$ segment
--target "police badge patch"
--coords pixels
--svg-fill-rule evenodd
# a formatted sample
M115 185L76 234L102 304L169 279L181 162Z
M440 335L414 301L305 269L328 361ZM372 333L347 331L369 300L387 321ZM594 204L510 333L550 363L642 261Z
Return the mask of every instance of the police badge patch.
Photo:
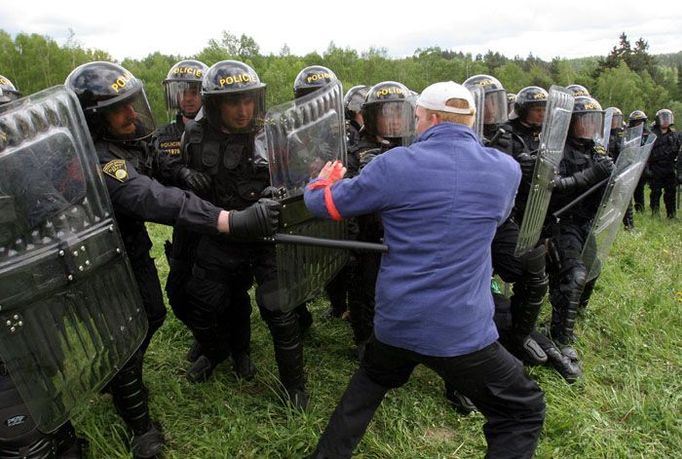
M106 174L120 182L125 182L129 177L125 161L120 159L116 159L108 162L102 167L102 171Z

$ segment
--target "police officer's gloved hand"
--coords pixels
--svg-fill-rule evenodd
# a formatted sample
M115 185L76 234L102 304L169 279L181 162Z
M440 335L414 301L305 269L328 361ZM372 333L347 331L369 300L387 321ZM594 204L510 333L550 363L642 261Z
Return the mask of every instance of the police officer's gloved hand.
M593 166L578 172L568 177L562 177L558 176L554 178L550 185L555 192L567 191L576 189L581 190L593 185L600 181L610 176L615 167L613 162L610 157L604 155L598 158Z
M211 184L211 180L209 176L201 172L185 167L180 170L179 176L188 189L199 194L207 194L210 190Z
M595 165L592 167L596 168L598 176L601 178L599 179L609 177L615 168L615 165L611 157L607 155L600 155L595 158Z
M517 161L519 162L524 179L530 180L535 169L536 157L524 152L517 156Z
M284 196L286 190L282 187L280 188L273 186L268 186L260 193L260 197L272 199L281 198Z
M280 203L274 200L265 198L261 198L260 200L244 210L229 210L229 235L235 237L239 238L258 239L264 237L271 236L277 231L280 208Z

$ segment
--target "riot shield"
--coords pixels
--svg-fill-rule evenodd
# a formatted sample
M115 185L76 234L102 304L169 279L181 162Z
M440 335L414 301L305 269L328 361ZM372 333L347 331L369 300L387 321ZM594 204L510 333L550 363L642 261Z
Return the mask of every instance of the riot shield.
M644 145L631 145L622 150L615 163L615 172L611 176L607 184L598 209L582 251L582 258L588 273L587 280L589 281L597 277L614 241L621 224L625 212L629 204L640 177L644 169L655 140L656 136L651 134Z
M345 130L342 86L337 80L308 95L270 109L265 117L265 132L272 185L284 191L280 221L281 229L285 234L335 239L346 239L346 223L315 219L306 209L302 195L304 188L319 172L327 161L339 160L346 164ZM348 251L307 245L276 244L278 279L277 289L266 294L277 296L273 301L266 301L265 304L278 304L282 310L290 310L319 295L324 287L345 264L348 258Z
M609 107L605 112L603 123L603 128L600 137L594 139L596 143L602 145L604 149L608 151L610 136L611 127L614 111L613 107Z
M3 178L0 182L0 335L0 357L40 429L46 432L54 430L83 405L86 399L105 384L136 350L146 333L147 323L139 293L116 226L105 186L96 168L97 157L76 97L62 87L55 87L30 96L0 111L0 170Z
M558 167L563 155L563 150L570 123L574 101L573 95L562 87L552 86L549 91L544 120L540 136L540 144L523 218L520 224L519 235L515 252L515 256L520 256L533 248L538 242L551 197L550 183L558 171Z
M485 93L483 87L479 86L474 86L467 88L472 94L474 101L476 109L476 115L473 127L472 128L478 136L481 142L483 142L484 136L485 103Z

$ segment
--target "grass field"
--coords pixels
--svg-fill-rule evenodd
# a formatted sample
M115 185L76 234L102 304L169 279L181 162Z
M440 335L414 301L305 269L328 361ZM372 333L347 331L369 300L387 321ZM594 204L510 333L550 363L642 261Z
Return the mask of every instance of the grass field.
M583 357L584 379L573 385L567 385L558 374L547 368L532 368L528 370L545 391L548 408L544 431L536 454L541 458L682 458L682 222L636 215L637 232L619 234L586 313L577 323L578 349ZM352 335L348 323L339 320L325 321L318 318L328 303L320 298L310 306L316 321L304 345L311 402L307 413L286 408L278 398L276 370L270 337L255 308L253 316L253 356L259 372L252 382L238 381L228 363L220 365L209 382L196 386L185 381L185 353L191 341L190 333L169 313L167 321L155 337L146 357L145 378L151 392L152 416L162 422L168 439L167 458L299 458L311 453L356 365L352 352ZM441 379L427 369L419 368L404 388L390 392L378 411L355 455L360 458L464 458L484 456L485 444L481 428L484 419L478 414L462 417L446 406ZM89 458L129 457L127 430L115 413L109 396L103 395L90 399L88 409L74 420L79 434L89 440ZM163 283L168 270L161 248L171 229L150 225L155 244L154 253Z

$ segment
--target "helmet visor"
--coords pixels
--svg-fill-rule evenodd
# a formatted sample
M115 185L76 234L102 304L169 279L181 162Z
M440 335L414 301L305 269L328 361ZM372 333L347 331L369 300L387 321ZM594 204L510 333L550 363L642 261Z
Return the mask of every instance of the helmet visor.
M100 112L105 130L103 136L106 140L117 141L123 141L140 140L145 138L152 134L155 129L154 119L146 97L144 91L140 90L129 97L108 106Z
M657 115L658 119L658 122L659 126L668 126L672 124L673 124L673 117L672 112L667 111L663 111Z
M506 122L508 118L506 91L493 91L485 94L485 100L484 123L485 125L500 124Z
M221 131L231 133L240 133L253 132L259 130L263 124L264 115L265 93L264 88L257 88L259 89L249 91L234 93L220 93L212 95L205 95L205 113L210 124Z
M365 123L366 127L370 132L383 138L410 138L414 135L415 129L415 113L413 104L409 101L397 101L369 104L365 108Z
M623 114L614 113L612 117L611 125L611 129L615 129L622 128L623 126L624 117Z
M183 115L189 118L194 118L201 107L201 82L168 81L164 83L165 87L166 108L171 112L178 111Z
M590 139L592 140L601 137L603 133L603 128L604 112L587 112L585 113L578 113L573 116L572 133L573 137L581 139Z

